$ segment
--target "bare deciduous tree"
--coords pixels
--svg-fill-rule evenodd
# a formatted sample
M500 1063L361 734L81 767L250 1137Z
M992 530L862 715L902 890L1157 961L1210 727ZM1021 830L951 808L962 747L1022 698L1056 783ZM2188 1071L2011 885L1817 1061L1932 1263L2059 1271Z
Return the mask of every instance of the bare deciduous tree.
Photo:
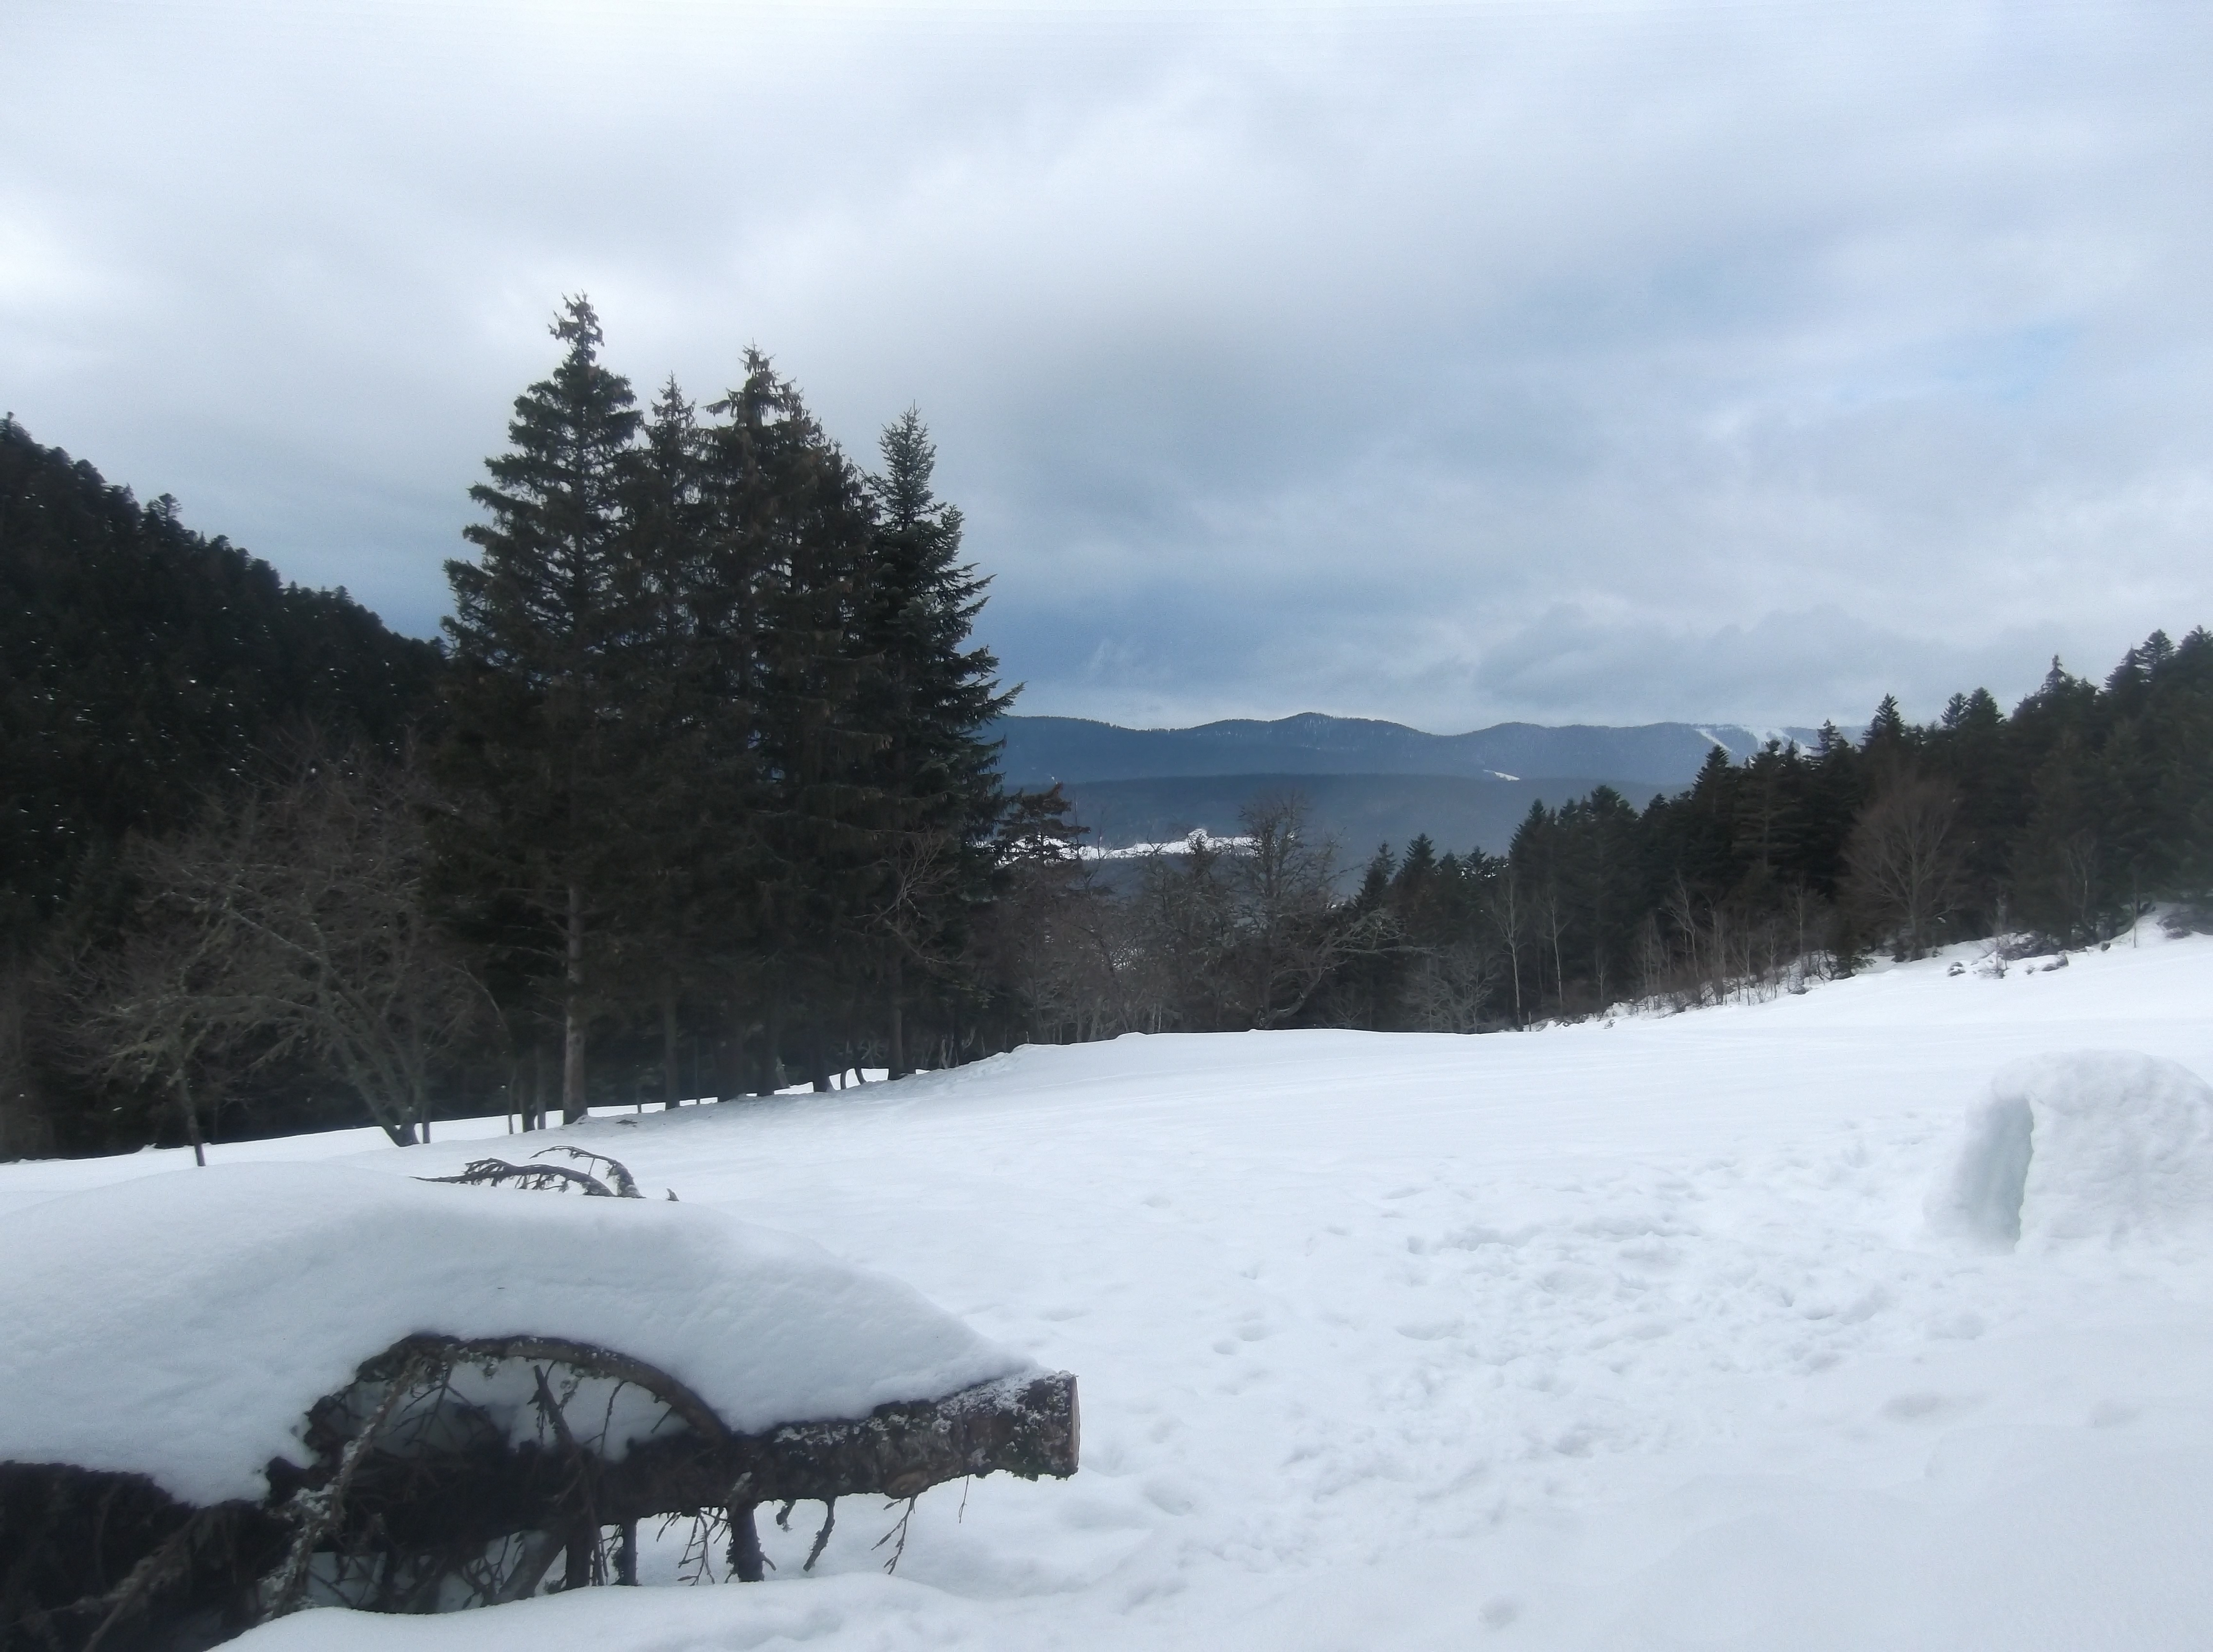
M1308 832L1305 802L1294 794L1259 798L1240 813L1245 841L1228 860L1234 941L1232 971L1239 987L1239 1017L1253 1028L1277 1027L1295 1018L1332 971L1370 938L1360 920L1340 910L1335 894L1336 844Z
M1507 971L1504 951L1481 937L1463 940L1427 951L1416 960L1406 990L1406 1006L1414 1027L1421 1031L1471 1033L1482 1029L1484 1009Z
M1914 960L1926 954L1940 923L1954 911L1960 893L1962 858L1954 832L1959 804L1954 790L1942 782L1909 771L1899 775L1859 814L1844 850L1850 896L1870 920L1895 934L1900 957Z
M194 829L176 838L134 845L129 868L143 893L138 930L111 954L84 965L80 1043L91 1066L113 1076L162 1082L174 1093L196 1147L201 1134L194 1088L204 1073L303 1056L344 1084L397 1143L412 1143L430 1119L434 1070L441 1056L494 1022L489 1001L460 954L426 916L420 898L426 793L408 769L323 759L303 762L296 779L231 807L212 809Z
M82 1007L73 1040L83 1070L110 1081L162 1092L171 1098L197 1163L205 1166L204 1106L230 1070L251 1020L234 989L230 954L235 938L222 922L196 921L195 916L157 895L141 915L141 925L118 947L77 960L70 972L71 994Z

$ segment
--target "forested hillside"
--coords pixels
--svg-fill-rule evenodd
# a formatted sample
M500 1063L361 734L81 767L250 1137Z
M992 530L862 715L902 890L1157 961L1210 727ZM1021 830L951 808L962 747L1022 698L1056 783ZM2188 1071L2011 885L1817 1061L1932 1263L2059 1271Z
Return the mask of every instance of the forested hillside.
M209 788L241 782L280 734L315 728L331 741L393 746L425 708L440 661L435 646L395 634L345 594L287 585L268 564L227 542L186 529L168 495L143 506L86 463L39 443L11 415L0 419L0 924L15 942L57 911L86 869L110 858L132 829L170 830L187 820Z

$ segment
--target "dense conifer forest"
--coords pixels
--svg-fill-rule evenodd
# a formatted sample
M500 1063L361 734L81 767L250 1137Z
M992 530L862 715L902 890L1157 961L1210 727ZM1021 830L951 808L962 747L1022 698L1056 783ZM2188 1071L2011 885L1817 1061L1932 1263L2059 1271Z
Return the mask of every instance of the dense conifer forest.
M10 414L0 421L0 925L13 940L56 914L84 878L97 877L126 832L172 831L189 820L203 793L245 778L281 731L319 728L332 741L393 749L424 711L441 660L434 646L393 634L346 594L284 584L270 566L219 538L210 540L182 527L167 495L141 507L127 488L109 486L91 466L38 445Z
M764 357L748 357L740 384L702 408L670 381L646 405L603 361L598 319L577 300L558 315L555 369L516 399L508 449L489 460L441 644L397 637L344 593L302 590L229 543L186 530L168 497L146 506L9 419L0 425L0 1155L77 1151L370 1120L405 1142L440 1116L509 1109L528 1126L594 1105L743 1096L866 1067L956 1065L1027 1041L1292 1025L1485 1033L1621 1006L1686 1007L1984 938L1990 952L2106 943L2154 900L2198 924L2213 896L2213 636L2153 634L2098 682L2061 668L2010 712L1978 689L1917 728L1886 699L1862 733L1710 761L1690 789L1637 809L1607 789L1527 814L1507 853L1384 844L1350 881L1343 848L1308 830L1295 792L1255 804L1241 837L1101 880L1060 796L1003 789L986 730L1014 698L972 635L987 582L962 557L960 513L932 492L933 447L911 411L882 432L873 472L849 459Z

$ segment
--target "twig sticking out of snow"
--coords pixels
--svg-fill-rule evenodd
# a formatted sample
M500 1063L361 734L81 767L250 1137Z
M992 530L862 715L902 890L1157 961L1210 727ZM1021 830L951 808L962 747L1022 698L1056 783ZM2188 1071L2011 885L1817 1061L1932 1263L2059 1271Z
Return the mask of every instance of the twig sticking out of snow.
M825 1501L826 1520L815 1536L802 1567L802 1572L810 1572L826 1548L834 1526L835 1497Z
M527 1189L560 1192L571 1186L579 1187L586 1196L615 1197L614 1191L594 1175L564 1167L546 1165L518 1165L493 1157L470 1161L461 1172L449 1176L418 1178L424 1181L493 1186L511 1181Z
M887 1575L894 1573L906 1543L911 1515L918 1502L919 1493L905 1498L902 1514L898 1523L872 1546L877 1550L896 1539L896 1543L892 1553L884 1564L884 1570ZM895 1501L886 1505L887 1509L898 1505ZM827 1524L822 1536L826 1539Z
M717 1582L713 1558L727 1533L727 1517L722 1512L710 1506L692 1513L676 1512L664 1517L659 1533L663 1537L679 1520L689 1521L689 1527L677 1572L688 1585Z
M824 1551L834 1527L834 1497L825 1500L826 1519L816 1535L802 1570L809 1572ZM776 1514L776 1524L780 1530L789 1531L789 1519L798 1499L790 1497L783 1503Z
M642 1194L632 1174L619 1160L564 1144L558 1144L533 1157L543 1157L545 1153L563 1152L584 1161L605 1164L609 1171L607 1181L587 1172L558 1165L539 1164L520 1165L493 1157L470 1161L460 1173L449 1176L418 1178L425 1181L491 1186L511 1182L529 1190L561 1192L570 1186L579 1187L586 1196L641 1198Z
M643 1197L631 1173L622 1162L610 1156L595 1153L567 1143L557 1143L535 1154L533 1157L541 1158L551 1153L564 1153L576 1160L602 1164L607 1167L607 1179L612 1184L616 1196L634 1198Z

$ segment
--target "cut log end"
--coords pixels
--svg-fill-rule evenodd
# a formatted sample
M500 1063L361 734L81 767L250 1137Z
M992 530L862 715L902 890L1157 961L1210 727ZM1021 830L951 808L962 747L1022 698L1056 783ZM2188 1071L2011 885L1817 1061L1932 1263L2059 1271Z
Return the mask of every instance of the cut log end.
M1003 1472L1027 1478L1067 1478L1078 1471L1080 1449L1080 1417L1075 1375L1060 1371L1015 1377L972 1387L936 1400L887 1404L862 1418L788 1425L761 1436L739 1436L731 1446L742 1495L758 1501L821 1500L871 1492L903 1499L950 1480Z

